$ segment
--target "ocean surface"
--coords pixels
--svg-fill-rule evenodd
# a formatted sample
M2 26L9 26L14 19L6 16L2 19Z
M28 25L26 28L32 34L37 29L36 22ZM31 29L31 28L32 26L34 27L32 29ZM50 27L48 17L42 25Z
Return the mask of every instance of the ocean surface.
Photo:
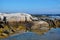
M7 38L1 39L0 37L0 40L60 40L60 28L51 28L49 31L44 34L40 35L32 32L27 32L25 33L12 36L11 36Z

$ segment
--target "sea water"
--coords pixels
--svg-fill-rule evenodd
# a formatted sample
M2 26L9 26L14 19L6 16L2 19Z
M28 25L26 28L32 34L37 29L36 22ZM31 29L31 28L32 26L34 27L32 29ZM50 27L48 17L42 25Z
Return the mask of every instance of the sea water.
M60 40L60 28L51 28L49 31L42 35L37 34L33 32L28 32L21 34L16 35L8 37L9 38L0 39L1 40Z

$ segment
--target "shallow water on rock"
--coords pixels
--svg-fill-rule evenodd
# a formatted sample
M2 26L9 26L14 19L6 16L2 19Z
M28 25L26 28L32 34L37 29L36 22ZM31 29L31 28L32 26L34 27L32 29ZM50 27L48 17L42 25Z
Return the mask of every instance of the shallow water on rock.
M50 28L52 29L48 31L48 32L41 35L31 32L27 32L25 33L12 36L8 37L9 38L0 39L1 40L60 40L60 28L55 28L57 29L53 28Z

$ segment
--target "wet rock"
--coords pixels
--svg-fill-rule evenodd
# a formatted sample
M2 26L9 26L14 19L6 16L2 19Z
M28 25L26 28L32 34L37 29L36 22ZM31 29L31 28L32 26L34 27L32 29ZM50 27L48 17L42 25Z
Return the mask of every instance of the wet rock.
M8 34L2 33L0 36L0 38L4 38L8 37Z
M3 33L8 34L10 33L6 30L4 31L3 32Z
M36 21L32 23L34 23L34 25L30 28L33 29L38 29L43 27L47 27L48 29L49 25L47 22L43 21Z
M49 24L47 22L43 21L35 21L33 26L31 28L32 32L39 34L44 34L44 33L49 31Z
M0 28L4 28L5 27L1 24L0 23Z

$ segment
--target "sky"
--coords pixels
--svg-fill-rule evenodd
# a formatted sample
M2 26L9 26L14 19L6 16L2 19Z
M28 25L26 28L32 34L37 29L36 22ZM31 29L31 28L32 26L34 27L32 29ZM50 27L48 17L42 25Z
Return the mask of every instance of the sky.
M0 12L22 12L34 14L47 14L45 13L50 14L58 14L56 13L60 14L60 0L0 0Z

